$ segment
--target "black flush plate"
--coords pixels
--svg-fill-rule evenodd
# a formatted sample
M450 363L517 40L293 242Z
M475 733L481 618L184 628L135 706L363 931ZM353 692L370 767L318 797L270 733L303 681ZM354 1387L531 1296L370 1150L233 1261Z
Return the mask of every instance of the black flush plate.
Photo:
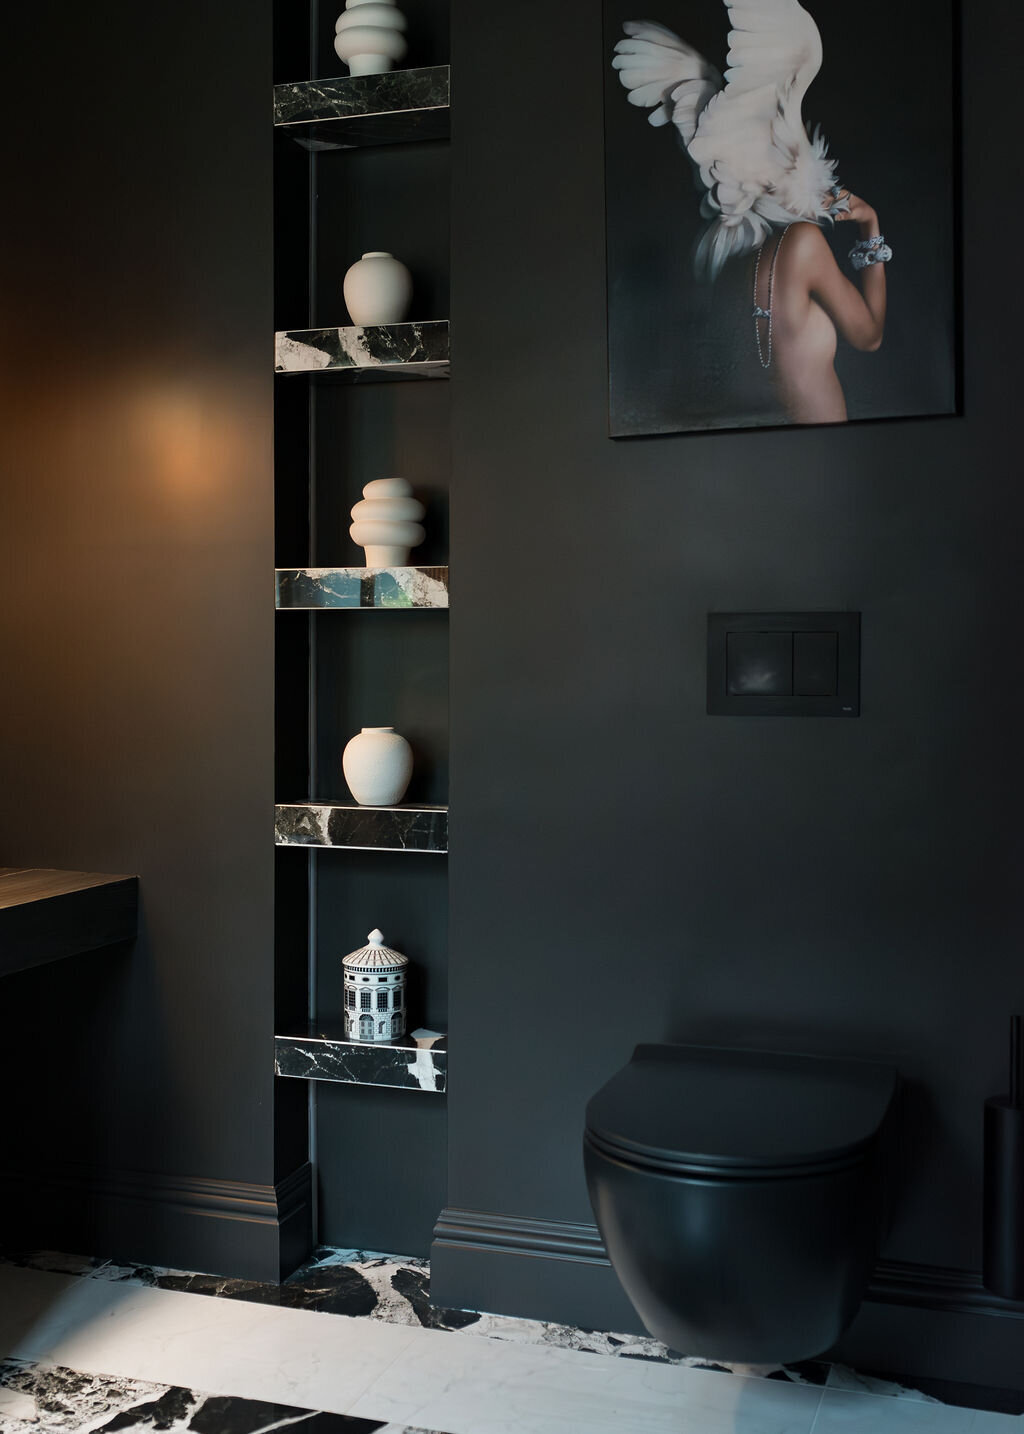
M857 717L860 711L860 613L716 613L708 615L708 687L707 710L710 715Z

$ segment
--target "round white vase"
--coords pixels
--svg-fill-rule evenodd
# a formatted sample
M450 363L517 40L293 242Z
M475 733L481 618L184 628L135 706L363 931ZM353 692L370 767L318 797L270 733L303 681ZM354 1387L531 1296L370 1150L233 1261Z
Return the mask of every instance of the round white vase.
M398 324L406 317L412 298L412 277L406 266L389 253L382 251L373 251L365 254L346 273L343 286L344 299L353 323L362 326Z
M407 48L404 32L407 22L393 0L347 0L346 8L336 22L335 51L347 65L352 75L369 75L389 72L394 63L404 58Z
M423 542L426 533L420 522L425 514L424 506L412 496L411 485L403 478L371 480L363 489L363 497L351 510L352 522L350 536L354 543L365 548L366 566L372 568L407 566L411 548Z
M408 786L413 771L413 756L408 742L391 727L365 728L348 742L343 752L343 772L352 795L360 806L393 806L400 803Z

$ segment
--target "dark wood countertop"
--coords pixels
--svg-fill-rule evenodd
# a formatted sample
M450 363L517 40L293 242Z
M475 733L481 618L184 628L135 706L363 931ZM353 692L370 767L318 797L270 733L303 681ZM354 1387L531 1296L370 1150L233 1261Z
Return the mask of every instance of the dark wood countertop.
M138 928L138 880L136 876L115 875L32 868L0 867L0 976L135 938Z

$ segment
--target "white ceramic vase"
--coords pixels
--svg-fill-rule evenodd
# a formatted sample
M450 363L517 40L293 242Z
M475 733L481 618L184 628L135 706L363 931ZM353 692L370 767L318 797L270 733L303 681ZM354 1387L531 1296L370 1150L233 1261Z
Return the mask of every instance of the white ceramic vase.
M425 516L425 508L412 495L411 485L403 478L371 480L363 489L363 499L355 504L351 511L352 521L350 536L354 543L365 548L366 566L370 568L401 567L409 564L410 548L423 543L425 532L420 521Z
M391 727L364 728L348 742L343 752L343 772L352 795L359 805L379 807L400 804L408 785L413 771L413 756L408 742Z
M394 63L403 59L408 49L404 35L407 22L393 0L347 0L346 8L336 22L335 51L347 65L352 75L368 75L389 72Z
M412 279L408 268L391 254L383 251L373 251L365 254L347 270L343 285L344 299L353 323L362 326L390 325L400 323L406 318L412 299Z

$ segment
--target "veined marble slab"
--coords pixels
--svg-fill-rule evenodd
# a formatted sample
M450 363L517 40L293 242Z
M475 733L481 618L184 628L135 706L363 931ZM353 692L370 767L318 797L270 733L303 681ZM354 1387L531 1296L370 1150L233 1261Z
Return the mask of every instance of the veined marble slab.
M274 88L274 127L310 149L354 148L369 145L448 138L449 130L450 69L447 65L392 71L382 75L340 77L283 84Z
M275 335L275 368L278 373L344 372L353 377L449 377L449 324L446 320L379 326L356 326L280 332Z
M215 1431L219 1434L266 1434L286 1428L290 1434L404 1434L428 1434L411 1428L312 1410L281 1403L205 1393L183 1387L48 1366L24 1360L0 1360L0 1434L29 1434L33 1431L60 1430L64 1434L97 1434L104 1430L160 1430L170 1434L194 1434L198 1431Z
M402 567L384 568L344 567L329 568L279 569L276 573L276 607L281 610L362 609L445 609L449 608L448 567Z
M276 844L281 846L328 847L436 853L446 853L448 848L448 808L444 806L421 806L371 807L339 802L307 802L294 804L279 804L276 808Z
M275 1036L275 1068L278 1076L443 1093L447 1082L447 1038L441 1033L420 1029L401 1041L388 1043L366 1043L320 1035L300 1037Z
M938 1399L918 1390L818 1360L783 1367L716 1364L674 1353L647 1336L598 1332L504 1316L445 1309L431 1303L427 1261L366 1251L322 1246L305 1266L280 1285L136 1265L123 1265L40 1250L0 1255L0 1296L4 1263L30 1270L76 1274L101 1282L220 1297L233 1302L244 1301L436 1330L472 1333L505 1345L535 1345L604 1356L631 1364L665 1364L716 1373L726 1380L770 1381L817 1387L824 1397L814 1434L835 1414L843 1430L849 1425L871 1429L871 1434L909 1434L910 1429L947 1434L943 1404L954 1404L971 1419L970 1434L1023 1428L1024 1395L939 1382ZM667 1424L656 1428L679 1430L679 1411L665 1409ZM28 1390L14 1382L10 1396L17 1407ZM3 1376L0 1372L0 1434L9 1434L3 1420ZM918 1411L892 1410L895 1401L923 1405ZM0 1345L7 1311L0 1297ZM322 1423L315 1423L309 1434L328 1434ZM16 1320L24 1315L24 1301L12 1312ZM977 1405L1000 1413L974 1414ZM767 1424L754 1429L778 1430L769 1417ZM298 1390L288 1389L288 1397L298 1404ZM87 1430L105 1426L102 1417ZM516 1434L522 1434L526 1426L516 1424Z

